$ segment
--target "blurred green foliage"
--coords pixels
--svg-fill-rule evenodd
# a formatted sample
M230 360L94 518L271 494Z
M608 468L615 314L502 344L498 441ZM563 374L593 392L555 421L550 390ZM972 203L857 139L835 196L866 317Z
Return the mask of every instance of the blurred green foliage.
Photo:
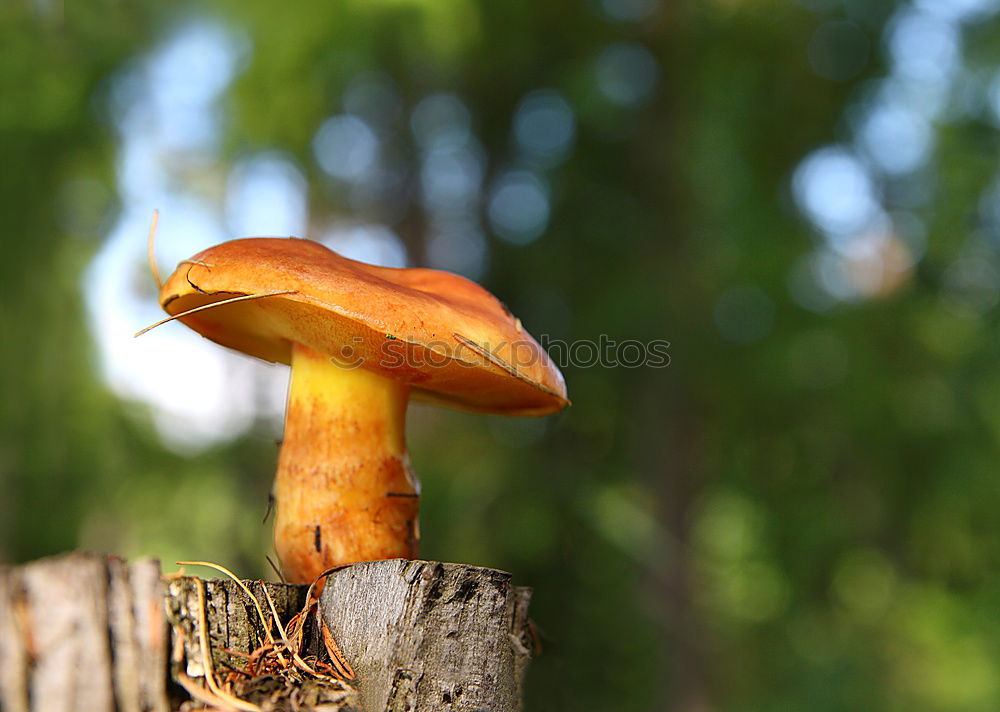
M549 421L523 422L414 409L410 423L413 462L424 481L424 556L505 568L536 589L533 611L547 646L529 673L528 709L703 710L994 710L1000 708L1000 349L995 308L973 309L947 289L948 267L965 253L995 168L999 133L982 115L937 121L928 195L911 209L927 225L926 253L899 288L816 312L796 304L788 283L817 238L792 203L790 181L798 161L820 145L851 139L853 110L871 80L888 71L879 43L896 3L747 0L665 3L640 22L612 22L601 3L446 0L312 2L279 8L261 0L222 0L197 6L50 1L0 6L0 190L5 225L0 273L3 404L0 410L0 557L14 563L84 545L134 555L215 559L247 575L267 576L268 528L261 525L279 434L263 423L236 442L187 458L163 449L146 406L121 403L102 384L81 305L81 271L100 246L117 211L114 134L102 102L110 78L193 13L223 22L250 42L249 61L225 98L224 163L258 149L282 148L307 175L314 217L343 215L349 203L329 187L311 156L311 139L357 72L377 69L394 79L407 110L431 92L455 92L468 106L492 176L511 160L511 117L524 94L541 86L560 90L576 111L577 135L572 157L550 171L552 215L545 235L525 246L492 239L485 281L533 331L562 339L669 339L670 368L566 368L573 408ZM650 102L630 107L610 102L594 84L594 62L605 45L640 42L657 62L658 80ZM860 69L847 78L822 78L806 58L818 27L848 17L872 46ZM970 72L993 73L1000 64L998 23L987 19L964 30ZM427 218L414 203L395 223L415 263L425 262ZM68 187L83 179L97 186L82 203Z

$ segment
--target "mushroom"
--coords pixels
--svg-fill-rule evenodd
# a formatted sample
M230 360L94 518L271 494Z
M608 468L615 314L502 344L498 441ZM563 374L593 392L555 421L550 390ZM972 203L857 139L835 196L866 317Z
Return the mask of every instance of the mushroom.
M410 464L405 442L405 418L409 397L470 411L539 416L557 412L568 404L563 375L504 305L482 287L462 277L440 271L378 267L347 259L313 241L290 238L250 238L230 241L208 249L181 263L161 287L159 302L166 312L202 335L222 345L268 361L290 364L291 372L284 433L273 491L277 509L273 541L287 581L309 583L327 569L357 561L417 556L419 484Z

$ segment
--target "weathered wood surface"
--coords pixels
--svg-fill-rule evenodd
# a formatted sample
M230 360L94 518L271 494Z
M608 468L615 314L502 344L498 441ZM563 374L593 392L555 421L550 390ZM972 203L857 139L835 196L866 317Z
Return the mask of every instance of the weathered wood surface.
M523 674L531 655L532 639L526 612L531 589L511 586L511 575L498 570L454 564L398 560L361 563L336 572L328 581L322 596L324 618L348 659L354 661L361 706L366 710L401 712L409 710L493 710L499 712L520 710Z
M306 587L244 581L268 621L270 639L277 639L288 667L249 679L249 653L258 665L269 638L253 600L233 581L178 577L161 579L158 562L149 560L127 565L122 560L90 554L72 554L0 570L0 712L58 712L65 710L156 712L179 709L320 710L347 712L470 711L514 712L520 710L521 682L529 659L532 638L526 612L530 590L511 586L509 575L496 570L431 562L394 560L349 566L330 575L320 605L326 625L358 677L347 682L302 674L329 659L317 615L303 618L300 666L292 663L279 634L305 605ZM208 650L216 684L229 679L221 698L208 688L203 650ZM281 626L273 625L271 603ZM225 697L226 690L249 703Z
M168 709L166 668L167 636L159 563L148 559L128 566L122 560L91 555L73 555L38 561L22 567L0 571L0 708L6 712L90 710L94 712L164 712Z
M306 616L302 643L290 646L300 655L297 666L285 646L269 644L285 639L290 621L305 608L307 587L244 580L245 591L234 579L203 580L185 576L168 580L163 601L172 641L170 677L200 702L223 709L235 708L235 700L247 701L261 710L311 710L327 712L359 712L354 704L356 693L348 683L308 674L317 659L329 658L320 642L320 632L313 622L315 616ZM229 680L231 684L223 685L232 698L222 699L207 687L209 670L215 680ZM269 662L249 668L251 658ZM207 637L202 640L202 621L206 624ZM210 658L208 667L202 650L208 650ZM184 698L174 695L174 707ZM281 628L274 624L275 614Z

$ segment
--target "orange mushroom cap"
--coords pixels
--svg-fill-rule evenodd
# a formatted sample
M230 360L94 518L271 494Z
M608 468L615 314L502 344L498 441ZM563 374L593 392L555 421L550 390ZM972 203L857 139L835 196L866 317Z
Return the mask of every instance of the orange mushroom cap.
M219 344L273 362L290 363L292 342L301 343L346 365L362 367L410 385L413 397L467 410L514 415L543 415L557 412L568 404L563 376L542 348L522 327L498 299L477 284L451 273L419 268L398 269L370 265L345 258L316 242L292 238L250 238L230 241L207 249L181 264L160 289L160 304L171 316L236 296L287 293L222 305L179 317L187 326Z

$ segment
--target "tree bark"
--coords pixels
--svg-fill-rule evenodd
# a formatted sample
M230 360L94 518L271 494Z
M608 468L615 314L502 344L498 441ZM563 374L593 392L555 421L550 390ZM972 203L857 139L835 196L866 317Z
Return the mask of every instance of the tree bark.
M498 712L520 711L523 674L531 656L532 632L526 615L531 589L512 586L510 573L465 565L399 560L360 563L334 573L327 582L322 598L324 618L349 660L356 660L357 684L362 709L395 712L414 710L494 710Z
M510 574L490 569L431 562L394 560L357 564L331 573L319 604L325 626L306 601L307 587L243 581L253 598L234 580L161 577L158 562L146 559L127 566L121 559L76 553L0 570L0 712L58 712L62 710L157 712L178 709L314 710L372 712L487 710L514 712L521 709L521 685L534 639L526 612L531 590L510 585ZM346 681L305 671L332 672L330 651L339 646L343 670L353 669L357 677ZM295 640L296 657L280 642L286 635ZM303 610L301 635L298 639L293 618Z
M77 554L39 561L22 567L0 571L0 709L9 712L91 710L95 712L163 712L167 710L166 660L167 632L163 610L159 563L149 559L127 566L119 559Z

